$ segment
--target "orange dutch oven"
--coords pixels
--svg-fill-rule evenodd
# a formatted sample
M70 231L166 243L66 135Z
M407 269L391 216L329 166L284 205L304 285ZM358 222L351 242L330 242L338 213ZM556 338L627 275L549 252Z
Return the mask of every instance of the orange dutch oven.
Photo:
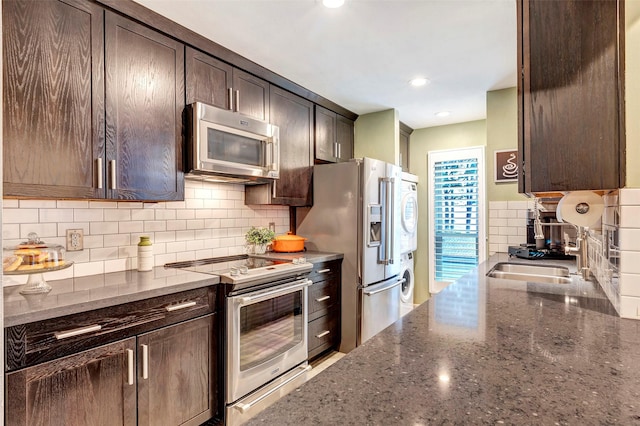
M275 252L299 252L304 251L304 241L306 241L306 238L300 237L289 232L285 235L276 236L272 243L272 250Z

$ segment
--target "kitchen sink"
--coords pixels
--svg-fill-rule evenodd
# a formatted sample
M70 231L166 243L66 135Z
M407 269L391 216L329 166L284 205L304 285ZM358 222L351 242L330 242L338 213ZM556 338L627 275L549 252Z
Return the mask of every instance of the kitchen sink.
M504 262L499 262L486 275L489 277L506 279L533 282L555 284L568 284L572 282L568 268L560 266L538 265L524 264Z

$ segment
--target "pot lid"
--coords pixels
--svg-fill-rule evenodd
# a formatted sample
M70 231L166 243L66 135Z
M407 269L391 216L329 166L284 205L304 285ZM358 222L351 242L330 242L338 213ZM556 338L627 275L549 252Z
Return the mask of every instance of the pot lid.
M282 235L278 236L275 237L275 240L282 241L304 241L307 239L306 238L298 236L290 232L289 231L286 235Z

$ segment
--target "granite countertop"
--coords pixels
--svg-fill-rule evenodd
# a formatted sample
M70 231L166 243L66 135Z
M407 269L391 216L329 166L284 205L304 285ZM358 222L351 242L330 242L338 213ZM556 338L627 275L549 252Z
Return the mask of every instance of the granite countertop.
M172 268L156 267L152 271L142 272L131 270L52 281L48 281L52 288L48 294L24 295L19 293L22 286L12 286L4 287L4 326L8 327L111 306L217 284L220 277Z
M572 284L540 284L485 277L497 261L510 261L506 254L498 254L432 298L252 419L249 424L307 425L363 424L372 425L483 424L534 424L555 425L582 424L640 424L640 321L621 319L597 284L583 281L575 275Z
M262 255L255 255L255 257L274 259L291 260L302 257L306 258L307 261L311 263L317 263L340 259L343 259L344 255L341 253L321 252L317 251L305 251L303 252L288 253L268 252Z

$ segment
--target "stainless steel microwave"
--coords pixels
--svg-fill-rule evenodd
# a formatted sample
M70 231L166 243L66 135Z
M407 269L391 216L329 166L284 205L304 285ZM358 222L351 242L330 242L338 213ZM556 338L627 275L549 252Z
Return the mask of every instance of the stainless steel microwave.
M187 165L187 178L240 183L267 183L279 178L279 127L265 122L242 115L238 113L197 102L188 106L187 113L189 123L188 136L188 157L191 163Z

